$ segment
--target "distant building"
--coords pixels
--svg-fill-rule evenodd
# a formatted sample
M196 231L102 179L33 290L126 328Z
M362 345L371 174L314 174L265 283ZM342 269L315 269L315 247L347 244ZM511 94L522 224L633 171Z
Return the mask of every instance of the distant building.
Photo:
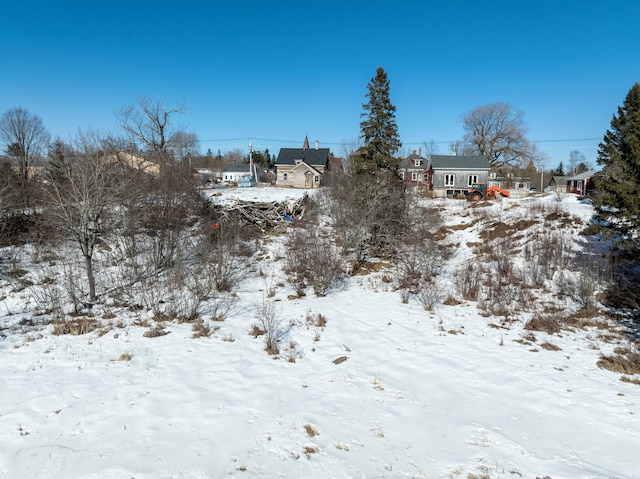
M412 154L401 160L398 170L400 176L405 184L418 185L425 185L430 191L433 186L432 182L433 174L431 159L423 158L421 148L416 153L415 149Z
M593 178L598 172L597 170L589 170L579 174L566 178L566 192L582 195L587 195L592 193L595 189Z
M556 175L552 176L547 187L544 190L559 193L567 193L567 182L568 176L560 176Z
M470 186L474 184L486 184L488 180L490 165L489 161L485 156L477 155L430 155L432 174L432 188L434 196L439 197L456 196L467 192Z
M226 182L246 185L247 182L251 183L257 179L257 173L256 166L248 164L228 164L223 171L221 177L222 182Z
M275 163L276 173L276 185L279 186L311 189L320 187L322 183L322 177L329 169L331 165L331 154L329 148L320 148L318 140L315 143L315 148L309 148L308 137L305 137L302 148L281 148Z

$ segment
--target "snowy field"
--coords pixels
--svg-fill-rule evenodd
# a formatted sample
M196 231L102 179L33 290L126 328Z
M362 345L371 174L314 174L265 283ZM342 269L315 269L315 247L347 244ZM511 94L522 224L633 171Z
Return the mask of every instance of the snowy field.
M7 281L0 281L0 432L0 478L83 479L230 478L585 478L640 478L640 386L620 381L620 375L598 368L596 363L602 353L610 353L616 345L604 340L603 331L586 329L552 335L535 331L537 342L524 342L523 318L504 328L496 318L482 316L474 303L439 305L430 313L413 301L403 305L398 292L375 275L350 277L342 287L319 299L312 294L297 300L272 261L264 257L252 265L252 275L240 285L238 302L225 322L211 323L211 337L195 338L190 324L166 323L167 336L144 338L145 328L133 324L141 312L110 319L113 328L80 336L52 336L50 326L20 334L16 325L33 314L25 310L25 292L12 292ZM277 283L275 305L284 326L279 359L266 354L262 339L250 335L256 304L264 295L268 280ZM259 202L298 197L303 191L270 189L214 190L216 202L240 195ZM592 209L571 197L561 203L567 211L588 219ZM452 212L447 218L452 225L468 205L465 201L438 200ZM513 199L495 203L508 216ZM542 349L543 342L555 345L558 349ZM318 314L326 318L326 326L319 325Z

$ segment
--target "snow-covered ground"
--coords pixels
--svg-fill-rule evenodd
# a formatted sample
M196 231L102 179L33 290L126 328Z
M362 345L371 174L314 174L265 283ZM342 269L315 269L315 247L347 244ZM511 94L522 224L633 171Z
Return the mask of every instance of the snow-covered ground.
M209 323L215 330L209 338L195 338L190 324L166 323L167 336L144 337L145 328L133 325L136 315L110 319L113 328L79 336L53 336L49 326L19 334L17 325L0 332L0 478L136 478L448 478L640 478L640 386L620 381L619 375L596 367L600 354L614 349L600 331L587 329L551 335L535 332L537 342L524 341L523 320L504 327L494 318L482 316L475 304L439 305L430 313L416 303L402 304L399 293L375 276L355 276L325 297L292 298L293 290L278 279L279 272L268 259L261 259L238 291L239 301L225 322ZM250 335L256 304L264 296L268 280L277 284L274 300L284 328L279 359L266 354L262 339ZM0 282L0 325L14 325L33 314L24 310L25 297ZM220 190L219 202L235 194L266 202L299 195L301 190L249 189ZM442 200L442 205L461 215L448 215L451 224L469 213L469 204ZM590 207L570 197L561 206L588 219ZM494 206L508 216L513 202L506 200ZM545 340L559 349L550 351L539 346ZM326 317L326 326L317 326L317 315Z

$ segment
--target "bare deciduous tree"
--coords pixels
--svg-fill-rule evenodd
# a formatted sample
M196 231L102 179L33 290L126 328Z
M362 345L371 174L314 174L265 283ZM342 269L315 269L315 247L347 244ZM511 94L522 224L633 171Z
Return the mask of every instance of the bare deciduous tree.
M538 161L540 154L535 145L531 144L526 137L527 131L523 112L514 108L509 104L500 102L477 107L466 114L463 119L463 127L465 131L463 153L469 155L485 155L489 160L492 168L515 167L522 167L530 161Z
M440 148L438 144L433 140L428 141L430 142L424 141L422 145L423 152L423 157L427 158L434 154L439 154Z
M0 117L0 140L4 145L7 154L16 160L18 167L19 188L24 206L30 206L31 200L30 180L32 175L32 168L41 158L49 141L50 136L42 121L38 116L30 114L25 108L15 108L7 111Z
M165 107L160 100L152 100L142 96L138 101L137 107L131 106L121 111L119 117L122 128L129 136L130 142L141 147L147 157L159 165L159 173L144 178L144 184L147 188L143 199L145 215L142 221L142 226L153 239L155 253L153 262L156 267L160 268L171 265L175 258L180 235L195 206L202 200L195 192L195 181L188 166L175 160L185 159L188 152L194 152L197 145L197 137L184 131L179 125L174 124L174 116L186 113L184 104L171 108Z
M411 227L409 219L409 204L406 193L396 174L383 172L350 176L345 175L335 179L327 190L328 208L339 243L353 258L354 271L359 267L369 254L376 254L388 251L398 244L402 237Z
M46 205L54 223L69 234L76 242L84 259L87 278L89 301L96 301L95 277L93 269L93 259L95 248L103 234L109 231L113 217L112 208L126 188L126 184L117 163L114 161L116 149L106 140L93 133L80 133L77 139L74 153L57 169L55 176L50 170L47 175Z
M193 153L197 145L197 138L194 134L185 132L181 126L173 123L176 114L181 115L186 113L186 107L184 103L178 105L172 108L166 108L160 99L153 100L144 96L139 98L137 106L130 106L120 111L118 117L122 128L130 137L131 142L148 151L161 166L165 165L171 159L181 159L180 155L185 155L188 150Z
M343 139L341 143L340 152L343 159L342 166L345 173L354 173L354 169L353 159L354 157L362 146L362 142L359 138L357 139Z
M241 149L237 148L232 150L225 152L222 158L225 164L232 163L232 164L239 163L244 163L245 153Z
M568 174L571 176L576 175L583 172L588 170L585 157L579 150L573 150L570 152L569 165L569 169Z

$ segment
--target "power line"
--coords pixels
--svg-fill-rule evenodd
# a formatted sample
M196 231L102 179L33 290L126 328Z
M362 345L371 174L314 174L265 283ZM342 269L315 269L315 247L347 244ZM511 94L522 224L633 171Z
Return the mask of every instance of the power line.
M556 139L543 139L531 140L532 143L550 143L594 141L599 141L603 138L594 137L590 138L578 138ZM235 138L229 138L207 139L200 140L201 143L226 142L235 141L245 141L250 137L237 137ZM402 143L406 145L417 145L426 143L443 144L447 144L461 140L457 139L455 140L442 140L438 141L432 140L415 141ZM291 143L300 143L300 139L294 140L277 139L267 138L251 137L255 140L266 142ZM323 144L336 145L340 145L344 142L331 142L323 141Z

